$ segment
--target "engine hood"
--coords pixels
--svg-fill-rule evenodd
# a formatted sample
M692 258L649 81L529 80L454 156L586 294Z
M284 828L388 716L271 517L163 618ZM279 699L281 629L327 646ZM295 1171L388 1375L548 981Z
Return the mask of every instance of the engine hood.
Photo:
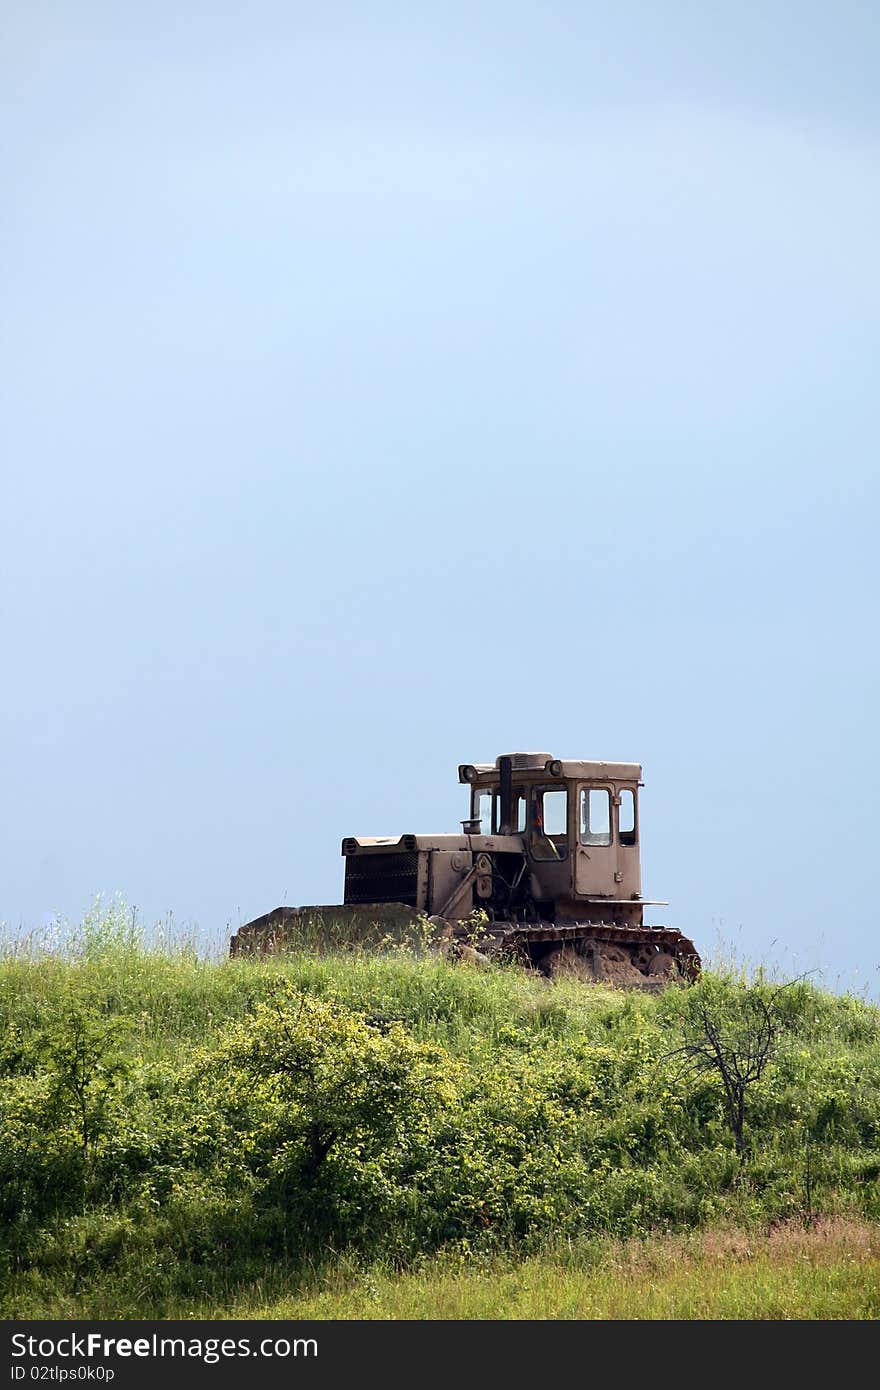
M344 857L364 853L437 851L444 852L466 851L523 852L524 838L520 835L412 834L406 834L395 837L346 837L342 842L341 852Z

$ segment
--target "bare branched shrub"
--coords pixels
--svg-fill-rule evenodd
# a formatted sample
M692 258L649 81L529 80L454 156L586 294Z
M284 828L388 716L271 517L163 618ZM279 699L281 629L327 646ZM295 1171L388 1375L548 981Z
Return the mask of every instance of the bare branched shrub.
M722 1083L726 1118L734 1139L740 1162L744 1161L747 1151L745 1135L746 1098L748 1089L760 1079L774 1057L783 1023L779 1007L780 995L796 981L785 982L769 994L763 986L730 986L718 981L704 980L690 993L683 1018L684 1044L667 1055L681 1059L684 1070L718 1075Z

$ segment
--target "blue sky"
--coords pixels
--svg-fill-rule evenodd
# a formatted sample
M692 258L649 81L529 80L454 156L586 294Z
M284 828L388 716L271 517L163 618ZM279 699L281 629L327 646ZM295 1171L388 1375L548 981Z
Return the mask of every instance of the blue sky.
M76 920L98 892L123 894L149 922L170 912L213 938L277 903L334 902L342 891L342 835L454 829L465 808L455 766L516 748L643 762L644 886L707 952L725 940L742 955L876 989L880 964L873 896L877 749L877 357L880 296L877 63L880 14L872 4L530 4L115 6L6 4L2 24L2 366L0 916L15 931L57 912Z

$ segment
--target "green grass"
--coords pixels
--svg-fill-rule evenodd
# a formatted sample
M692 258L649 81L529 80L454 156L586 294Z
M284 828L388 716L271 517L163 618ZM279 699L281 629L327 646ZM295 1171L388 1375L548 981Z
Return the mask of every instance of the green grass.
M683 1066L679 1051L705 1001L734 1040L749 1023L749 999L773 997L773 984L727 971L655 997L542 978L514 967L483 970L397 950L381 955L299 953L284 958L204 961L190 947L149 949L123 911L96 912L64 947L15 947L0 958L0 1315L10 1317L314 1316L319 1317L586 1317L641 1316L876 1317L880 1158L880 1011L862 1000L797 981L777 996L780 1030L771 1062L747 1093L745 1160L737 1157L718 1076Z

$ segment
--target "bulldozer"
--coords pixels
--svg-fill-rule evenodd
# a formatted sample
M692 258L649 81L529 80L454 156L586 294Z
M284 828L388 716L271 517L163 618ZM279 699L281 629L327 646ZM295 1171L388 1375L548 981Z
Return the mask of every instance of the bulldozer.
M461 833L386 837L345 837L341 843L345 867L344 904L277 908L243 925L231 940L230 954L272 953L309 943L331 949L380 948L390 943L417 942L448 955L483 961L510 956L550 977L564 973L621 987L656 990L671 982L692 982L701 971L695 945L674 928L644 924L644 908L667 905L641 895L639 791L643 785L641 764L557 759L546 753L509 753L488 764L461 764L458 780L469 788L469 815L461 821Z

